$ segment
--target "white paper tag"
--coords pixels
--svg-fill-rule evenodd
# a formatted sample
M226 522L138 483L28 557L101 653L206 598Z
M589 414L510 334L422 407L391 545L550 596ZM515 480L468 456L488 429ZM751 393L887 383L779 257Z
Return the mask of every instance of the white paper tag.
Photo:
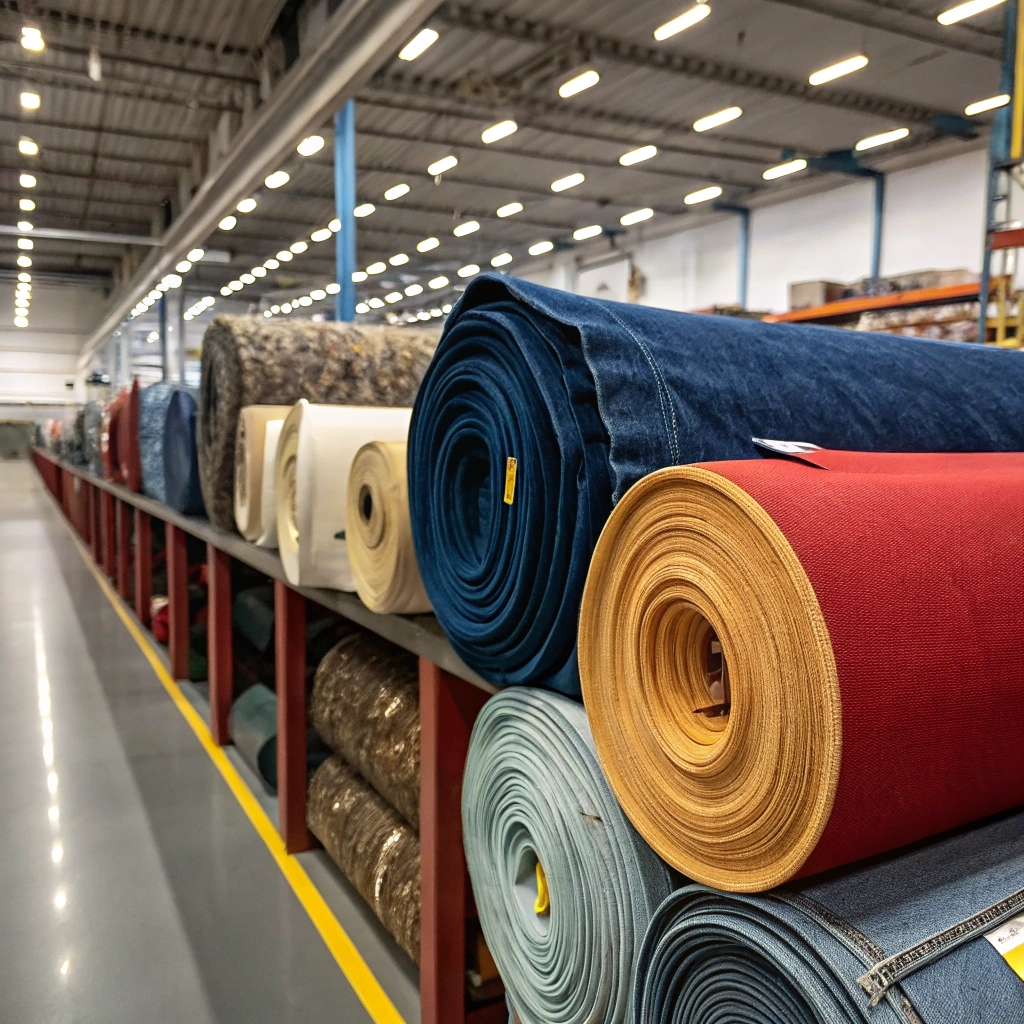
M775 440L752 437L752 442L758 447L777 453L794 455L807 453L822 450L820 446L808 442Z
M1024 915L1020 915L1006 922L989 932L984 936L1006 961L1016 974L1024 980Z

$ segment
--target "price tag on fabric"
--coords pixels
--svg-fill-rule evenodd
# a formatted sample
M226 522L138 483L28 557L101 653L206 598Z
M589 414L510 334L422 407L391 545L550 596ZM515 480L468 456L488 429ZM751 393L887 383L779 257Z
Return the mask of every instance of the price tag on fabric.
M504 496L504 503L508 505L513 505L516 482L517 468L517 459L513 457L507 457Z
M995 929L985 934L985 937L1000 954L1019 977L1024 981L1024 915L1020 915L1004 923Z
M753 437L750 439L756 447L775 453L793 455L804 454L822 450L820 446L807 442L776 440Z

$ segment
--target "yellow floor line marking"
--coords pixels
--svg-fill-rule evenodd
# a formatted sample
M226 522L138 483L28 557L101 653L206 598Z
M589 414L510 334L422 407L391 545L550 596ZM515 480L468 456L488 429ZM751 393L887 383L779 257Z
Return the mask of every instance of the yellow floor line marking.
M116 592L94 564L90 553L72 528L70 534L88 568L174 703L193 731L273 857L276 863L371 1018L378 1024L406 1024L298 860L286 853L284 843L277 829L221 748L215 744L207 725L170 675L159 656L128 612Z

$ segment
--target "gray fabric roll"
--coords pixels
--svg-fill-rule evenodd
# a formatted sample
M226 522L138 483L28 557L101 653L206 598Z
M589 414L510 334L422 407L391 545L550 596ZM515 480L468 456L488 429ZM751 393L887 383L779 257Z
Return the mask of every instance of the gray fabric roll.
M483 933L504 982L510 1008L522 1024L621 1024L631 1019L633 971L645 932L656 910L672 889L672 875L623 815L601 771L583 706L547 691L518 688L503 691L487 702L474 725L464 776L462 810L466 856ZM542 868L551 903L545 911L538 863Z
M341 640L319 663L310 700L310 721L323 741L358 771L416 830L419 826L420 762L420 725L417 657L369 632L357 632Z
M86 464L90 471L98 476L102 475L102 463L100 443L103 413L103 403L96 401L89 401L85 408L84 426L85 438L85 454Z
M200 404L199 471L208 516L217 527L234 531L234 451L238 417L242 408L249 405L292 405L303 397L313 403L403 407L411 405L438 341L438 331L407 327L219 316L210 321L203 340Z
M159 382L141 390L139 397L139 447L142 475L142 487L145 494L159 501L166 502L164 471L164 428L168 406L178 385L168 382Z

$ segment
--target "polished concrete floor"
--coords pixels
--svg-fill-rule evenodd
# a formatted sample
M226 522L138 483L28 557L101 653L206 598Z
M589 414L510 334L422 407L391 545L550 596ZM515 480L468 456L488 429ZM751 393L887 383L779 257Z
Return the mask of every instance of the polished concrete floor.
M142 1024L228 1022L366 1022L370 1019L252 826L97 585L29 463L0 463L0 1020L4 1024Z

